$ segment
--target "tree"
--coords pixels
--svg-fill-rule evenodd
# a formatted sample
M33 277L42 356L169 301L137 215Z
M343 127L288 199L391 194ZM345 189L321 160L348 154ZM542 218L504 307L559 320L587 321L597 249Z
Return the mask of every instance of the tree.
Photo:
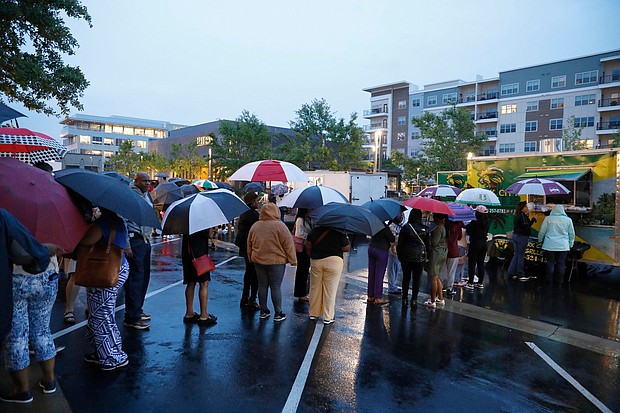
M215 168L219 170L220 178L222 179L229 176L242 166L250 162L271 158L271 149L273 137L266 125L253 114L246 110L243 110L241 115L234 121L222 121L219 130L220 137L216 139L215 136L212 144L212 155Z
M140 155L134 152L134 142L130 140L124 140L119 147L118 152L107 160L106 167L110 168L120 173L131 177L134 174L139 171Z
M584 126L575 127L575 116L571 115L567 120L565 126L562 131L562 149L565 151L572 151L584 149L587 149L587 142L581 139L581 135L584 128Z
M139 171L144 171L148 173L152 176L156 173L170 168L171 160L162 155L157 152L152 152L150 153L146 153L140 154L140 158L138 166Z
M197 179L200 173L200 168L205 165L206 160L198 153L196 141L186 144L179 144L171 143L171 151L172 159L170 164L171 170L181 177L192 180L193 179Z
M616 148L620 147L620 132L615 132L617 133L614 133L609 141L609 146L612 148Z
M425 175L421 175L425 162L424 158L419 156L410 158L405 156L402 152L393 149L390 159L391 163L401 168L403 172L401 180L402 179L406 186L412 188L421 185L417 181L420 176L424 177Z
M482 149L486 140L486 135L475 135L475 126L469 111L462 108L453 107L443 111L440 115L428 112L412 119L412 123L421 130L421 135L418 139L423 139L420 172L421 176L432 177L439 170L465 170L467 165L467 153L472 152L476 153Z
M36 1L14 0L0 0L0 92L11 101L19 101L28 109L51 115L59 115L48 103L53 100L57 102L61 114L68 115L70 106L81 110L82 106L79 100L89 83L79 67L74 67L64 64L62 54L72 55L79 45L64 23L63 14L69 17L84 20L92 27L91 18L86 9L78 0L44 0Z

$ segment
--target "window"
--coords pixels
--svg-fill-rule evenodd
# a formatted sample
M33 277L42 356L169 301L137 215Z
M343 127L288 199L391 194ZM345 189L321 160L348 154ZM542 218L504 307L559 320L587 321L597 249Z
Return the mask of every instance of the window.
M513 84L509 84L503 85L501 87L501 93L502 97L504 95L515 94L519 92L519 84L517 83L511 83Z
M405 100L401 100L399 101L398 102L398 109L406 109L407 107L407 101Z
M397 119L397 124L400 125L405 125L406 123L406 116L399 116Z
M448 94L443 94L442 101L443 104L447 104L456 103L456 99L457 95L456 93L446 93Z
M437 96L428 96L427 99L427 105L436 105L437 103Z
M531 101L526 103L526 112L538 111L539 109L539 102L537 101Z
M490 126L485 128L485 135L488 137L492 137L497 136L497 131L495 126Z
M550 122L549 129L552 130L562 130L563 126L563 119L551 119Z
M516 132L516 124L514 123L512 124L500 124L500 133L512 133Z
M515 104L510 104L508 105L502 105L501 108L501 114L505 114L516 113L517 111L517 105Z
M112 138L104 138L103 143L104 145L113 146L115 142L116 141Z
M574 126L575 128L588 127L593 127L594 125L594 117L576 117L574 120Z
M552 77L551 82L551 88L556 88L565 87L566 85L566 75L562 75L560 76L556 76Z
M412 141L414 139L420 138L421 135L419 131L415 131L411 132L411 137Z
M136 142L136 146L137 148L146 149L146 141L138 140Z
M91 138L90 136L80 135L79 138L79 142L82 144L90 144L91 142Z
M596 100L596 95L594 94L588 94L586 95L579 95L575 97L575 106L582 106L595 104Z
M401 132L397 133L397 140L400 141L405 141L406 137L406 133L404 132Z
M113 127L112 125L112 132L115 133L119 134L123 134L123 126L114 125Z
M515 152L515 143L507 143L503 144L499 144L499 153L508 153Z
M536 142L525 142L524 145L524 152L536 152Z
M556 99L551 99L550 109L560 109L564 107L564 98L554 98Z
M525 124L525 132L535 132L537 131L538 121L526 121Z
M598 79L598 70L594 70L592 71L588 71L584 72L576 73L575 78L575 85L593 83L597 83Z
M417 107L421 106L421 99L417 98L413 98L415 99L412 99L412 105L413 107Z
M540 89L540 80L538 79L534 80L531 80L526 82L526 91L530 92L537 91Z
M103 144L103 139L102 137L94 136L92 138L92 143L95 144Z

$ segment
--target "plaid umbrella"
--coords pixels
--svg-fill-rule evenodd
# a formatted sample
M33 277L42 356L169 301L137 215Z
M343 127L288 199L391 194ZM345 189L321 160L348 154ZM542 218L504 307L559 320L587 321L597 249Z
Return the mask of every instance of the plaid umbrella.
M23 128L0 128L0 157L12 157L27 163L32 164L57 160L65 156L67 149L61 144L50 136Z

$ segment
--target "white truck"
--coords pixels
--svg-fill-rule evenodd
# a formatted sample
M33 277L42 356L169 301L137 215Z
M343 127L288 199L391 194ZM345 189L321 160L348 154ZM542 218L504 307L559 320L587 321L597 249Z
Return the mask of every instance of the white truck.
M305 171L306 175L310 178L308 185L320 185L332 188L337 190L347 197L351 204L360 205L372 199L386 198L387 182L388 178L387 173L371 173L357 172L337 171L317 170L315 171Z

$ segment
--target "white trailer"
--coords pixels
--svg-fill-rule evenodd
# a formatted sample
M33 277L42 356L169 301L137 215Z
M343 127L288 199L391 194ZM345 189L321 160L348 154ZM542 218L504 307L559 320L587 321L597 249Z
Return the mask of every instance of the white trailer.
M387 173L368 173L358 172L336 171L317 170L315 171L305 171L306 175L311 179L308 185L321 185L332 188L337 190L347 197L352 204L360 205L372 199L386 198L387 182Z

